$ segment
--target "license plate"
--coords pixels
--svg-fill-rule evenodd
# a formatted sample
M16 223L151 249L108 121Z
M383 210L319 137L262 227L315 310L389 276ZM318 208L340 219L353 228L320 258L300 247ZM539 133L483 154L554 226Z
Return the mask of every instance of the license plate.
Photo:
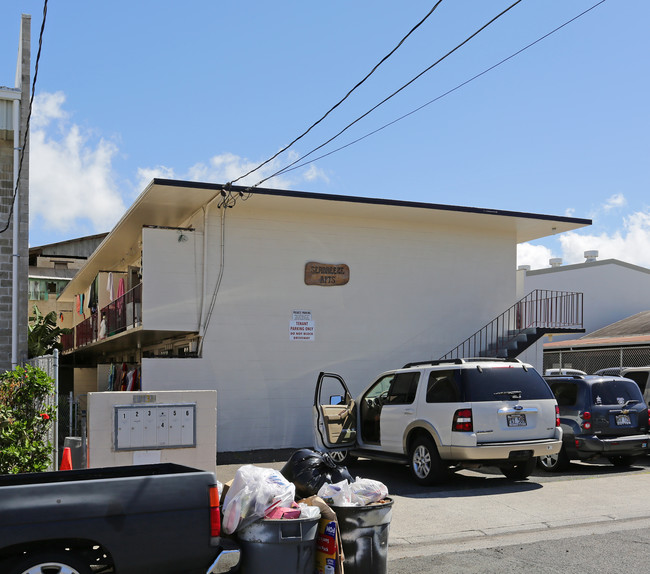
M510 427L520 427L527 426L526 415L524 414L508 414L507 417L507 425Z
M623 425L631 425L631 420L629 416L630 415L618 414L620 415L616 415L616 424L620 426Z

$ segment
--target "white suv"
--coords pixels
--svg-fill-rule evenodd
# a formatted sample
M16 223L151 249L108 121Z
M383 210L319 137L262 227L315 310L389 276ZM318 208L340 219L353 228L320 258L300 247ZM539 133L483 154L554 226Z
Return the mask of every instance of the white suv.
M537 457L558 453L563 443L556 400L547 383L532 366L513 360L479 358L411 363L400 369L384 373L357 398L353 399L343 379L335 373L320 373L316 388L314 407L316 446L329 451L337 461L343 463L353 457L360 456L409 465L415 482L425 485L443 482L453 469L498 466L506 477L518 480L527 478L534 469Z

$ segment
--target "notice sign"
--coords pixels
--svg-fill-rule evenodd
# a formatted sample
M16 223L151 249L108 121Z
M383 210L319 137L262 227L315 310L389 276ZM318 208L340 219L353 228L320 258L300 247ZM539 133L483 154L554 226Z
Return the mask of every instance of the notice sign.
M289 328L290 340L295 341L313 341L315 338L315 331L314 322L310 311L294 310L292 314L292 319L290 322Z
M332 286L340 286L349 283L350 271L348 265L344 264L332 264L313 262L308 262L305 266L305 285Z

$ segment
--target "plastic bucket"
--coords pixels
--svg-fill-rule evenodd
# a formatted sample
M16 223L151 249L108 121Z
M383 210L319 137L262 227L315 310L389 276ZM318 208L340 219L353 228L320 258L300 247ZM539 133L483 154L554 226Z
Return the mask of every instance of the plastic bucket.
M317 530L319 518L313 519L261 519L244 528L236 533L241 550L240 561L240 574L313 574L315 565L315 553Z
M387 558L389 527L391 523L393 499L387 498L385 503L356 507L331 506L336 514L339 525L344 555L344 568L345 574L387 574Z

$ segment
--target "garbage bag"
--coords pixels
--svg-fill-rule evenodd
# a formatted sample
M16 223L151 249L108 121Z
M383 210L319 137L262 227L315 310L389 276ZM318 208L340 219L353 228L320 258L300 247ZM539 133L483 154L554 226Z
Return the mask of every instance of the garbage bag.
M325 484L320 488L318 495L328 503L334 506L365 506L384 499L388 496L388 489L383 483L370 479L357 477L356 482L350 483L346 480L337 483L329 484Z
M222 527L226 534L231 534L240 529L265 516L277 507L289 507L293 504L295 497L295 486L291 483L277 470L249 465L244 465L238 469L231 485L226 494L223 505Z
M323 484L336 483L346 480L354 482L353 478L346 467L337 465L328 454L309 449L296 450L281 470L284 477L295 485L297 495L304 498L317 494Z

